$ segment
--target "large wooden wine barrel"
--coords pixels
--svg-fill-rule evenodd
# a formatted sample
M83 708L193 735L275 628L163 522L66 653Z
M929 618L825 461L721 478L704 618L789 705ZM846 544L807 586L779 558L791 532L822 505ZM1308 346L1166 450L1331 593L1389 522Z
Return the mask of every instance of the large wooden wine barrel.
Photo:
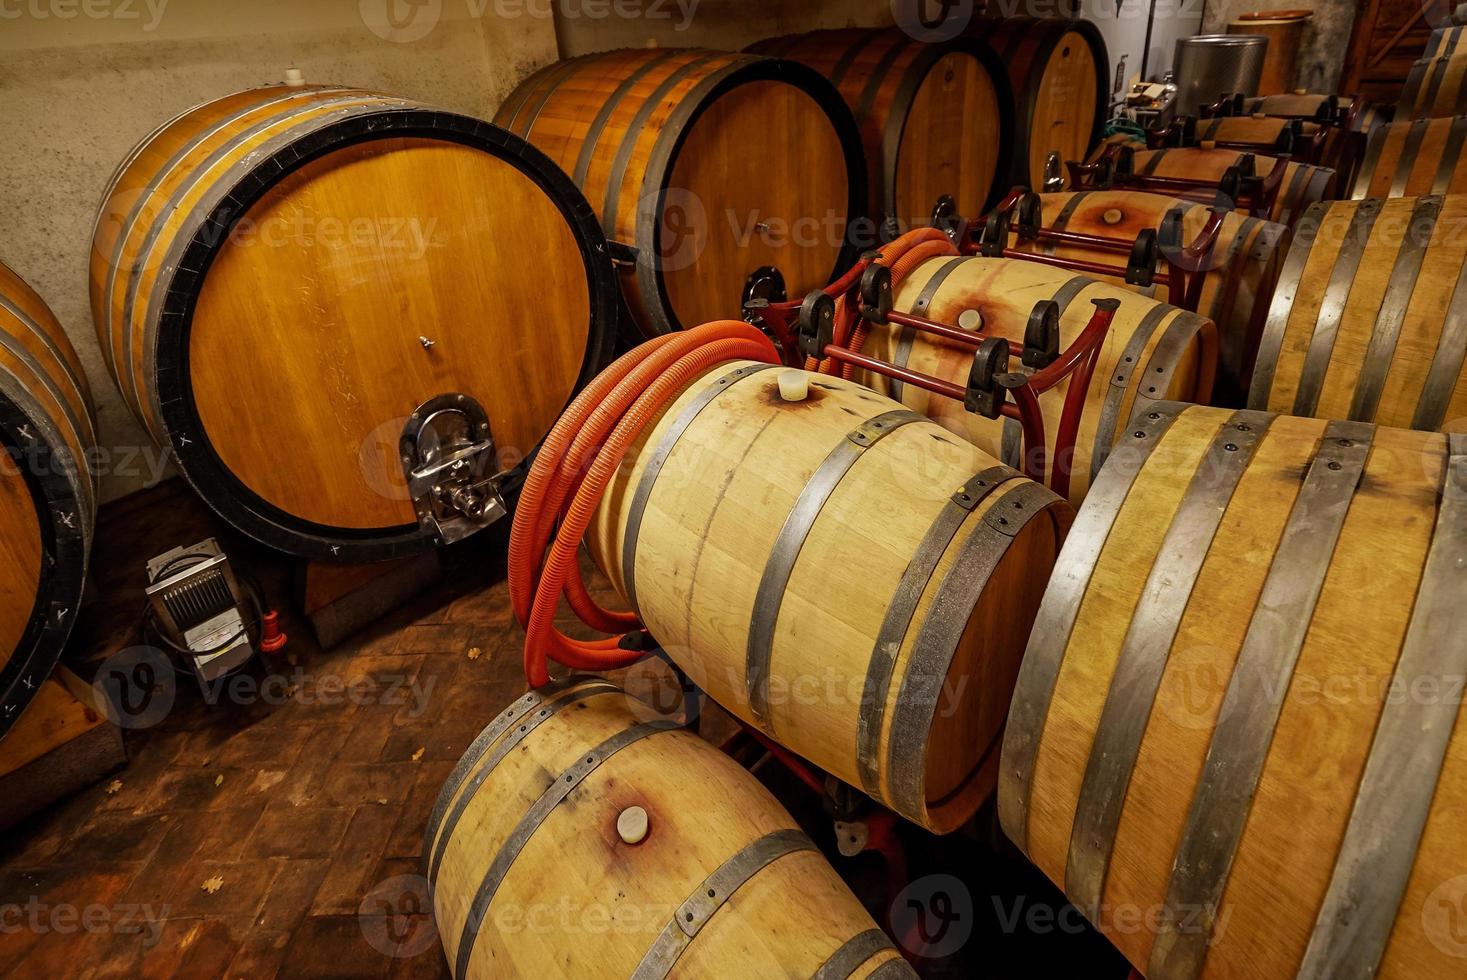
M718 366L692 383L646 431L606 493L586 538L594 560L672 658L716 702L825 770L926 828L945 833L960 826L992 792L994 756L1023 639L1072 510L1060 498L940 427L853 382L812 374L804 401L782 401L777 370L739 361Z
M90 395L79 359L59 323L43 300L14 272L0 262L0 737L4 736L55 665L74 624L81 600L97 505L92 457L96 438Z
M399 443L410 416L440 394L456 404L483 407L501 466L512 469L535 448L579 385L600 367L614 338L617 298L604 237L579 191L534 147L481 121L405 100L351 89L274 86L234 94L189 110L145 139L119 169L103 198L91 260L92 308L104 354L126 402L210 505L235 527L284 552L322 560L369 561L409 554L434 544L411 500Z
M1149 978L1295 977L1460 978L1465 943L1457 914L1467 885L1467 722L1459 718L1467 649L1467 437L1173 404L1152 406L1104 470L1069 536L1025 657L1002 753L998 809L1003 830Z
M1132 191L1084 191L1041 195L1044 228L1119 240L1134 240L1144 229L1158 230L1162 252L1189 272L1203 275L1198 312L1218 325L1220 349L1217 396L1240 405L1247 392L1247 375L1288 243L1287 226L1231 212L1226 215L1210 255L1200 263L1186 257L1184 250L1199 237L1212 211L1205 205L1161 195ZM1084 245L1024 242L1016 246L1021 250L1124 267L1125 255ZM1127 286L1141 295L1166 301L1170 294L1166 287L1155 284L1148 286ZM1100 280L1124 286L1124 277L1105 277ZM1169 224L1168 217L1180 215L1180 227ZM1169 271L1165 260L1157 265L1159 273Z
M916 976L812 842L760 782L719 749L669 722L655 719L629 695L599 677L580 676L557 682L519 698L478 735L445 783L428 823L423 854L439 934L455 980L518 977L650 978L735 975L912 978Z
M1065 177L1064 162L1084 159L1101 136L1107 114L1110 73L1107 49L1099 30L1088 20L1014 17L1000 20L977 18L969 30L987 43L1008 68L1015 98L1016 140L1009 183L1026 185L1037 190L1044 186L1046 162L1051 153L1059 153L1060 175Z
M1413 64L1407 77L1401 97L1397 104L1394 118L1396 122L1427 118L1450 117L1467 113L1467 59L1456 57L1441 57L1419 60Z
M1137 149L1134 160L1136 171L1141 174L1207 180L1217 180L1245 154L1242 150L1196 147L1190 148ZM1332 195L1336 174L1331 168L1289 161L1273 207L1268 216L1270 220L1292 226L1310 205ZM1266 178L1278 163L1277 157L1254 153L1254 167L1257 174Z
M583 189L609 239L635 247L636 259L620 265L623 293L641 333L650 336L725 317L737 311L748 276L767 265L780 270L791 296L825 285L856 258L848 223L864 211L866 172L859 130L838 91L820 74L798 63L756 56L691 49L641 49L596 53L553 64L524 80L499 109L494 121L542 149Z
M1410 196L1467 192L1467 158L1462 154L1464 137L1467 133L1467 114L1450 118L1423 119L1382 125L1371 135L1351 195L1354 199Z
M758 42L749 50L793 60L813 68L837 86L861 129L871 187L867 213L884 225L893 219L901 232L928 224L935 204L944 194L953 197L961 214L982 214L995 196L1003 192L1013 145L1013 98L1006 68L986 45L973 38L961 37L935 44L919 43L900 30L845 29L817 31Z
M1153 400L1176 398L1205 402L1210 397L1217 358L1217 330L1211 320L1090 277L1024 260L961 257L931 259L914 270L898 287L893 308L1007 339L1016 351L1023 343L1030 313L1040 300L1053 300L1060 306L1062 352L1080 336L1094 312L1092 300L1115 297L1120 302L1087 390L1070 469L1069 500L1078 505L1113 444L1124 435L1131 415ZM858 372L857 377L1013 466L1023 463L1020 424L1008 419L991 420L965 410L959 402L881 377ZM889 324L872 326L863 353L917 371L965 386L973 360L973 348L932 335ZM1055 445L1063 405L1072 379L1067 379L1039 398L1045 422L1047 479L1054 477Z
M1459 231L1467 219L1467 195L1375 199L1315 205L1301 222L1280 277L1259 350L1249 398L1249 407L1306 416L1356 420L1419 429L1467 430L1467 375L1462 370L1467 342L1467 240Z

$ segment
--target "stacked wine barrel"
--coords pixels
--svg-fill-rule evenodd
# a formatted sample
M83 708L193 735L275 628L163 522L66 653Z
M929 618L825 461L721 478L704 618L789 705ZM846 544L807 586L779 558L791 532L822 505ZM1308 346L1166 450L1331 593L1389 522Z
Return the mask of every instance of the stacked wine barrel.
M620 265L623 294L642 336L651 336L717 319L734 309L749 277L766 266L778 269L793 296L824 285L854 260L856 251L847 227L864 210L867 190L860 133L838 90L818 72L792 61L695 49L608 51L554 63L524 80L499 109L494 122L542 150L586 195L606 237L636 250Z
M1439 56L1420 59L1413 64L1407 77L1402 95L1397 104L1394 119L1399 121L1456 116L1467 112L1467 59L1459 56Z
M961 213L979 215L1005 186L1014 145L1014 107L1008 72L998 56L978 39L961 37L934 44L921 44L899 30L849 29L818 31L759 42L749 50L797 61L825 75L840 91L861 130L871 186L867 212L884 225L891 221L900 232L927 224L939 197L950 196Z
M521 140L480 121L400 98L345 88L272 86L233 94L186 111L144 139L118 169L106 191L95 231L90 273L92 307L103 354L125 402L213 509L238 529L285 553L329 561L373 561L423 551L436 543L415 512L398 444L412 415L440 395L482 405L503 468L513 470L538 444L578 386L602 365L614 337L618 300L605 237L584 197L545 156Z
M1467 135L1467 115L1396 122L1381 126L1370 136L1351 196L1356 199L1368 197L1394 197L1467 192L1467 158L1463 155L1464 139Z
M1467 437L1180 404L1156 404L1140 417L1088 496L1053 576L1021 669L1002 754L998 809L1006 833L1147 977L1460 976L1463 941L1458 917L1467 875L1463 809L1467 802L1467 720L1462 719L1461 681L1467 669Z
M43 300L12 270L0 263L0 738L7 732L54 667L78 617L96 513L97 495L93 461L96 437L90 394L78 357L57 320Z

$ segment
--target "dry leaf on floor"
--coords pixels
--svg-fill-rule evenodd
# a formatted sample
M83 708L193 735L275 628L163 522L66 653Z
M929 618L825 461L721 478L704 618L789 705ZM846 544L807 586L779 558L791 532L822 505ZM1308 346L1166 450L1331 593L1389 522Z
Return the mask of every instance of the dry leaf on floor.
M425 753L425 747L421 747L413 753L410 759L415 762L421 759Z
M201 889L210 894L214 894L221 888L224 883L224 879L217 875L204 881L201 885Z
M477 647L471 647L467 652L468 659L473 660L478 660L482 653L481 649Z
M107 795L114 795L119 792L123 785L122 781L119 779L113 779L108 785L105 791Z

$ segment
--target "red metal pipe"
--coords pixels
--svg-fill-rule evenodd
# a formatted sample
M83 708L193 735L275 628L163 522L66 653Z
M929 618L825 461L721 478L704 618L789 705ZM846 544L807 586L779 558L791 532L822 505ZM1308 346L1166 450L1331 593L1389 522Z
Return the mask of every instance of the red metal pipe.
M965 400L966 389L953 383L847 350L832 344L825 348L823 355L836 361L854 366L961 402Z

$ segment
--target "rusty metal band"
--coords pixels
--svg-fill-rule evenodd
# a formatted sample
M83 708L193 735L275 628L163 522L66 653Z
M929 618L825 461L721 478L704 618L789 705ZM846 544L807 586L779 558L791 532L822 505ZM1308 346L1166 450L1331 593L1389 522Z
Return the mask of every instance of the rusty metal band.
M770 662L773 652L774 634L786 587L807 536L831 495L854 464L866 451L893 432L912 422L924 421L924 416L903 409L885 412L870 419L844 437L817 468L793 504L766 562L756 594L750 620L746 652L746 691L751 712L770 730L769 715Z
M479 790L501 761L543 722L570 705L599 694L621 693L620 689L611 683L598 679L584 680L546 692L533 702L522 699L500 716L475 742L481 750L473 759L468 752L458 765L469 764L459 779L462 783L462 793L455 796L456 785L451 775L438 800L445 805L440 824L430 819L428 833L436 835L436 843L431 850L424 848L425 877L435 884L445 851L461 818ZM484 764L475 769L481 757ZM492 732L487 740L483 736Z
M1416 199L1404 239L1397 254L1377 316L1353 395L1349 418L1360 421L1374 420L1395 352L1402 325L1415 290L1425 254L1432 238L1443 200L1441 196L1424 196Z
M878 966L867 976L866 980L917 980L920 976L906 960L900 957L896 957L885 962Z
M1110 377L1108 390L1102 404L1091 456L1091 482L1097 477L1120 434L1117 430L1121 408L1133 374L1140 369L1140 361L1151 336L1163 318L1176 308L1158 303L1141 319L1122 352L1120 363Z
M1336 172L1329 168L1304 165L1298 165L1301 173L1308 172L1309 178L1302 198L1312 203L1322 200L1328 191L1330 183L1336 176Z
M574 75L578 69L594 56L582 55L555 63L546 74L543 80L545 84L535 96L527 96L525 103L517 108L510 124L511 128L518 119L520 113L533 104L527 115L520 133L525 140L530 141L532 131L539 117L553 94L565 79Z
M911 314L925 317L937 291L953 272L968 261L969 256L958 256L945 262L924 285L910 310ZM893 363L900 367L906 367L910 358L916 333L913 328L903 326L899 332L892 358ZM900 380L890 379L889 384L892 398L899 402L903 401L904 385Z
M357 94L309 104L311 110L326 109L331 110L288 128L254 147L209 184L171 239L155 275L151 291L145 300L143 350L145 366L154 360L163 301L186 251L215 207L232 193L238 181L255 168L255 164L296 139L350 117L377 113L393 107L414 108L409 101ZM158 419L154 434L160 444L168 446L168 434L162 430L163 411L154 391L149 392L152 416L143 409L146 400L136 386L137 372L130 367L134 360L132 323L142 279L140 272L168 223L157 220L150 228L129 276L123 315L124 362L128 370L118 376L119 386L132 397L141 417ZM267 130L300 114L297 108L273 115L240 133L209 155L173 193L159 214L176 213L192 190L212 176L213 167Z
M1058 677L1083 598L1118 515L1140 471L1175 419L1190 406L1180 403L1159 404L1125 437L1089 491L1063 546L1043 598L1018 675L1005 732L998 779L997 809L1003 831L1023 851L1027 852L1027 829L1035 761Z
M1156 978L1194 978L1201 975L1220 904L1285 697L1349 507L1364 470L1375 428L1363 422L1329 422L1295 501L1255 607L1224 696L1176 856L1146 975Z
M40 325L7 297L0 293L0 310L9 314L40 341L50 354L75 396L75 402L69 399L51 372L47 371L36 356L16 337L10 336L6 331L0 330L0 344L34 373L41 384L57 403L64 418L75 434L77 443L83 447L96 442L92 420L87 410L88 400L67 360Z
M1420 98L1414 105L1412 119L1417 118L1417 114L1421 113L1432 114L1435 110L1438 94L1450 64L1447 59L1439 59L1428 63L1430 67L1430 75L1424 97Z
M623 534L621 567L625 596L633 609L637 609L635 577L635 563L641 527L649 500L663 467L676 445L701 412L737 382L779 365L761 363L743 366L723 375L708 385L683 408L651 453L631 500Z
M1156 172L1165 156L1169 151L1166 149L1159 149L1151 152L1148 158L1142 166L1141 174L1147 176L1153 176Z
M880 739L884 725L891 680L899 653L916 609L940 561L963 523L976 507L1001 484L1022 475L1010 467L999 465L986 468L973 476L949 498L931 524L906 567L889 603L871 652L857 724L856 758L863 788L873 798L882 798L879 770Z
M654 69L680 53L677 48L669 48L649 58L622 81L601 106L582 141L572 178L577 187L584 187L595 149L606 126L615 109L635 86L640 81Z
M863 126L868 118L878 92L895 62L901 55L910 51L909 46L901 41L901 37L893 32L889 37L892 41L891 46L882 56L864 85L858 104L853 107L857 126Z
M296 106L264 118L235 134L194 167L176 187L156 213L160 217L151 223L132 262L126 268L127 275L120 329L123 343L122 363L115 366L114 374L125 396L130 396L140 415L146 416L143 398L137 389L134 362L134 317L143 273L153 250L168 226L166 218L178 212L188 195L211 178L215 166L264 132L296 116L302 107ZM155 308L151 305L163 294L158 285L170 277L167 262L192 239L195 223L202 221L212 201L224 196L229 188L220 189L220 185L231 184L237 168L231 167L229 173L210 186L205 200L191 210L190 221L173 239L164 266L159 267L145 312ZM312 110L355 104L379 108L382 102L362 102L372 97L357 93L306 104ZM122 270L121 237L109 277ZM154 189L152 185L141 194L137 206L152 198ZM106 298L110 312L112 291L109 287ZM160 181L168 173L161 170L154 180ZM150 336L153 331L153 323L144 326ZM145 344L145 350L151 350L151 344Z
M1467 351L1467 264L1464 264L1454 287L1430 368L1418 399L1411 428L1436 431L1442 425L1459 381Z
M930 733L957 649L988 583L1021 529L1060 498L1042 485L1026 480L1013 485L996 499L964 541L952 565L945 574L915 640L894 706L887 752L888 801L892 808L915 822L924 823L927 799L925 781ZM1056 528L1057 540L1064 529Z
M540 83L550 81L569 70L570 66L581 59L576 57L552 62L535 71L516 87L510 98L515 100L514 108L504 123L498 125L507 130L523 136L515 127L520 113L539 92ZM502 117L509 106L509 99L496 114L496 118Z
M1411 121L1404 141L1400 157L1397 163L1387 197L1399 197L1405 195L1407 186L1415 166L1421 143L1431 122L1428 118Z
M1023 465L1023 427L1019 420L1005 416L1002 421L1002 429L1000 449L1000 461L1019 470ZM1071 304L1085 288L1099 282L1086 276L1080 275L1068 279L1051 298L1058 305L1058 316L1063 318ZM1031 373L1025 368L1017 365L1014 370L1024 373Z
M863 36L847 49L833 67L829 77L832 84L839 87L855 60L863 50L869 46L880 37L882 32L872 31Z
M1298 973L1304 980L1370 980L1382 959L1411 875L1459 711L1460 698L1444 696L1433 699L1386 698L1330 881ZM1438 515L1411 618L1392 680L1392 692L1413 691L1425 680L1446 691L1467 673L1467 605L1461 601L1467 590L1467 478L1467 434L1450 435Z
M1206 315L1218 325L1220 333L1228 321L1224 314L1230 312L1223 306L1229 296L1236 298L1248 261L1263 262L1276 250L1278 241L1287 230L1276 224L1255 216L1249 216L1242 221L1220 262L1201 272L1204 277L1209 277L1218 270L1224 270L1221 284L1215 286L1212 302ZM1255 241L1246 259L1239 257L1250 240Z
M813 974L811 980L846 980L860 967L876 955L895 948L886 934L879 929L870 929L851 937L828 958Z
M1274 165L1286 167L1284 178L1287 182L1287 186L1281 186L1275 201L1275 207L1281 211L1277 219L1287 224L1293 224L1293 205L1302 197L1308 197L1311 182L1318 179L1318 174L1312 172L1321 169L1302 164L1294 164L1276 161ZM1290 165L1295 168L1291 176L1287 171ZM1321 195L1324 188L1320 188Z
M1262 410L1267 409L1285 334L1306 263L1329 206L1325 201L1310 206L1300 220L1275 288L1256 358L1247 407Z
M1351 199L1359 200L1369 196L1369 189L1379 164L1379 159L1394 127L1382 126L1369 136L1365 152L1351 192ZM1399 157L1396 166L1402 165Z
M1418 59L1410 68L1404 84L1401 96L1395 107L1395 116L1397 121L1407 118L1409 114L1414 113L1419 102L1421 85L1427 66L1433 62ZM1411 114L1408 118L1415 118Z
M671 72L643 102L624 132L611 168L602 211L602 224L606 235L614 237L617 224L617 215L622 186L631 157L648 119L662 104L677 84L710 62L727 55L719 53L706 53L688 61Z
M1383 199L1366 199L1357 205L1337 254L1321 304L1298 381L1292 415L1311 416L1315 413L1332 356L1339 326L1375 221L1384 203Z
M1086 197L1090 195L1090 191L1077 191L1072 194L1056 215L1050 230L1057 232L1063 232L1075 211ZM1053 255L1058 247L1054 242L1041 246L1041 254L1048 255Z
M514 861L550 813L577 788L606 760L628 746L651 735L676 729L676 723L657 721L640 724L620 731L587 752L577 763L555 778L521 819L495 856L472 900L456 949L453 975L460 980L468 976L468 967L476 941L492 900Z
M1092 742L1074 816L1065 871L1065 893L1092 922L1099 922L1100 904L1125 799L1150 716L1176 636L1209 550L1238 484L1275 415L1245 410L1233 413L1220 428L1194 472L1156 554L1116 656L1115 667Z
M1194 342L1208 321L1199 315L1185 311L1179 311L1154 347L1141 376L1136 379L1136 390L1131 411L1131 418L1148 410L1150 406L1167 399L1167 393L1173 383L1186 351Z
M1461 158L1464 139L1467 135L1467 116L1458 115L1452 119L1446 144L1440 160L1430 193L1435 194L1443 194L1448 193Z
M742 886L775 861L790 854L816 850L814 843L800 830L791 828L766 834L743 847L706 878L677 909L632 973L633 980L661 980L669 975L677 961L707 923Z

